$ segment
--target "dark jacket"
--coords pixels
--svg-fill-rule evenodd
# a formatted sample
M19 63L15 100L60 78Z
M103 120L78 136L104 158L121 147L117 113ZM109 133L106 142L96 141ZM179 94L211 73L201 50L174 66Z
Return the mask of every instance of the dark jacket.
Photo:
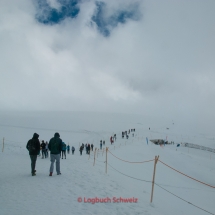
M40 151L40 143L38 137L39 139L39 135L36 133L34 133L33 138L29 140L26 146L27 150L29 151L29 155L38 155ZM29 150L29 143L32 141L34 141L34 145L36 149L35 151L31 152Z
M48 147L50 151L51 154L59 154L61 153L62 145L62 139L61 141L59 133L55 133L54 137L50 139Z
M41 146L44 151L46 149L46 145L43 141L41 145Z

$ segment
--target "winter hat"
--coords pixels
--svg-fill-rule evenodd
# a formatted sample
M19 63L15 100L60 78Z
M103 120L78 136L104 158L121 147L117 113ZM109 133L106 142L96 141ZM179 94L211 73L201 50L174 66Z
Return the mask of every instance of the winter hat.
M56 137L60 137L60 135L57 131L54 136Z
M39 138L39 134L35 133L33 135L34 140L35 139Z

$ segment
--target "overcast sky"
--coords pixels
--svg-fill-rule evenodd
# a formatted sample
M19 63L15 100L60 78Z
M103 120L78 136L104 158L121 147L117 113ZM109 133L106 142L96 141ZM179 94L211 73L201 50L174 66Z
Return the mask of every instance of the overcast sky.
M136 113L166 117L174 119L183 117L189 120L197 119L207 124L208 119L212 123L215 119L215 0L209 0L121 0L104 0L100 1L86 0L0 0L0 110L72 110Z

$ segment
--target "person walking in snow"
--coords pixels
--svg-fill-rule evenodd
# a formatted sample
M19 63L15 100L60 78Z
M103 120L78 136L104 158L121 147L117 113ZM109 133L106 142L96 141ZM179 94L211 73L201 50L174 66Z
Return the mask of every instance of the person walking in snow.
M102 141L100 141L100 149L102 149Z
M111 135L110 140L111 145L114 141L113 142L113 137Z
M33 136L33 138L28 141L26 147L29 152L30 157L31 161L31 172L32 176L35 176L36 174L36 169L35 171L37 156L39 154L40 150L40 143L38 137L39 139L39 135L36 133L34 133Z
M93 149L94 145L92 143L91 145L91 149L93 152Z
M66 160L66 145L63 141L62 143L62 150L61 148L62 152L62 160L63 158L63 154Z
M52 176L52 172L53 174L55 159L56 161L56 169L57 175L61 175L60 166L60 155L62 147L62 139L61 141L59 133L55 133L53 138L50 139L48 147L50 151L50 159L51 163L50 168L50 172L49 176Z
M75 148L76 147L72 146L72 154L74 154Z
M82 152L84 148L83 145L82 145L79 150L80 151L80 155L82 155Z
M41 146L42 150L42 158L43 160L46 156L46 145L43 139L42 142L40 146Z
M44 157L48 158L48 142L46 140L46 156Z
M90 154L90 144L88 144L87 147L87 154Z
M70 151L70 145L67 145L67 152L69 155Z

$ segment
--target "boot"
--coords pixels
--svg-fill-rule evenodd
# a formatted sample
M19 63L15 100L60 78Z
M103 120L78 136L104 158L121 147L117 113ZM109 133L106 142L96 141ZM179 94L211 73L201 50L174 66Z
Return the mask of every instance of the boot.
M35 171L33 174L32 172L32 176L36 176L36 175Z
M49 176L52 176L52 172L50 172Z

